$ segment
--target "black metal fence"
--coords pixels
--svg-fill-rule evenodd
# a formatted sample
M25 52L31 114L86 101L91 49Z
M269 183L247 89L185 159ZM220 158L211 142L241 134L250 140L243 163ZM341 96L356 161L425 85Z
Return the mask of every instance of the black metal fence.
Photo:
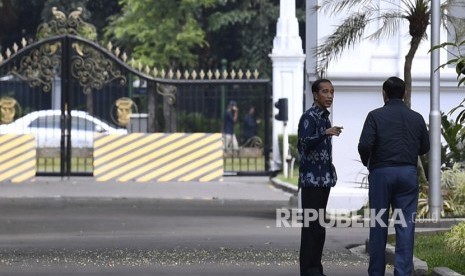
M39 87L31 87L28 82L11 75L4 75L0 82L0 99L11 98L15 103L14 121L37 110L62 110L62 97L67 97L67 109L83 111L116 129L123 128L129 133L136 132L184 132L188 133L201 132L214 133L223 131L224 118L228 102L235 101L238 107L238 122L233 126L240 147L236 151L224 153L224 170L226 175L268 174L269 168L268 161L270 152L271 122L271 108L270 85L268 80L253 79L249 80L162 80L155 82L139 78L128 71L125 77L132 80L123 85L116 83L110 83L87 94L83 93L83 89L77 81L71 79L72 89L68 96L62 94L60 77L56 76L50 91L45 92ZM62 165L60 148L38 148L38 174L49 175L60 174ZM70 152L70 173L76 175L92 175L92 149L76 149L72 146ZM259 123L256 137L247 143L243 135L245 128L243 121L251 106L255 108L255 117ZM125 125L118 121L117 101L121 99L128 99L131 103L130 112L131 120ZM47 119L50 125L61 125L60 116L53 119ZM150 116L150 104L154 105L154 115ZM74 134L71 130L71 142ZM147 88L154 85L152 90Z
M224 174L267 174L269 170L269 157L271 149L271 92L269 80L259 79L248 71L245 75L240 71L208 73L196 72L171 74L158 76L151 70L137 70L127 64L119 49L105 48L94 42L78 36L78 26L93 27L78 17L56 18L38 27L44 38L29 45L0 53L0 134L11 133L30 133L35 135L37 147L37 174L66 175L74 174L93 175L93 141L95 133L120 134L135 132L151 133L155 132L216 133L223 131L227 104L234 100L238 107L238 121L233 128L240 146L230 151L224 150ZM255 121L258 129L252 138L244 138L245 128L243 120L251 106L255 109Z

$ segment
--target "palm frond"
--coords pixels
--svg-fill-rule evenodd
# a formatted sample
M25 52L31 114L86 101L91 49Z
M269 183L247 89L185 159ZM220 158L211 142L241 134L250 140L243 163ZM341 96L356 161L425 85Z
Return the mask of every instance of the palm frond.
M461 8L465 8L465 1L463 0L446 0L448 1L444 1L440 6L443 13L454 9Z
M413 15L416 13L424 14L425 13L429 11L430 7L430 1L432 0L402 0L402 3L406 6L405 11L407 14L408 15Z
M452 16L446 16L445 27L449 34L453 34L455 40L460 40L464 38L465 38L465 18L456 17Z
M463 11L465 10L465 0L446 0L441 5L441 22L442 24L449 34L453 34L456 36L455 39L458 40L465 38L465 19L463 15Z
M327 14L336 14L353 9L357 7L361 7L363 8L367 6L372 5L373 0L323 0L319 6L316 8Z
M354 13L343 21L342 24L338 26L334 33L328 36L324 41L324 43L317 47L316 52L317 58L319 61L317 70L320 74L324 74L331 60L337 57L348 47L360 41L363 37L366 27L370 20L369 21L370 15L363 13Z
M380 39L382 37L389 37L393 35L399 31L401 22L404 18L402 14L403 13L392 11L394 12L387 12L382 14L379 18L382 22L381 27L368 37L370 39L377 40L375 39Z

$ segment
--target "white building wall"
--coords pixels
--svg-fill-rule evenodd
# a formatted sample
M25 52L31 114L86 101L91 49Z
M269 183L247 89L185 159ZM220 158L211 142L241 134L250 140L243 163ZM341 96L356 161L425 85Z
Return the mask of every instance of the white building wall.
M391 76L397 76L403 79L403 68L405 57L410 45L410 38L407 25L400 28L405 31L392 38L376 41L365 40L344 51L342 56L332 63L328 69L326 77L332 81L335 88L335 98L332 109L332 124L345 126L342 135L333 139L333 156L338 175L338 183L331 193L328 208L357 209L367 201L367 189L357 189L367 172L361 163L357 149L358 142L365 118L368 112L383 105L382 94L382 83ZM430 56L428 52L432 44L427 39L421 45L416 54L412 69L413 86L412 91L412 109L421 113L428 125L430 106ZM465 98L464 87L457 88L456 74L453 69L443 69L441 73L441 92L440 107L442 111L447 113ZM339 19L320 14L318 18L318 36L320 44L324 37L332 33ZM446 52L441 52L441 64L447 61ZM445 41L447 37L445 31L441 35L441 41ZM430 33L428 28L428 37Z

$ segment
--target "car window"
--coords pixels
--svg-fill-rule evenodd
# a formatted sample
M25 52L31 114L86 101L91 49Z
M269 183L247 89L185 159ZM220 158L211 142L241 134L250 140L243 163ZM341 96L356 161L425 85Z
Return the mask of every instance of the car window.
M77 117L72 117L71 128L74 129L90 131L95 131L96 127L96 124L89 120L85 118Z
M60 115L48 115L46 116L42 116L32 121L29 125L29 127L36 128L61 129L60 124ZM73 116L71 122L71 129L76 130L95 131L99 131L99 129L103 129L103 125L99 126L88 118L77 117Z
M60 129L60 116L58 115L48 115L46 116L38 117L38 118L32 121L31 122L29 126L35 128L53 128Z

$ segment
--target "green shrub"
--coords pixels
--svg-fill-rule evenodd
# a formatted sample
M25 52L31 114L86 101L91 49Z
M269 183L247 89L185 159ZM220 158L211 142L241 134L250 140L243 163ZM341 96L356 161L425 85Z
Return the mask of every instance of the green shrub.
M443 192L444 211L446 215L456 217L465 215L465 170L459 163L454 163L451 169L444 170L441 175L441 184Z
M465 253L465 222L462 222L452 227L450 232L446 234L446 243L448 248L452 251L458 253Z
M295 162L295 166L297 166L300 162L300 158L298 153L297 146L298 136L295 134L291 135L288 135L288 140L290 152L292 157L296 158ZM281 135L279 135L278 140L280 153L282 154L283 136Z

